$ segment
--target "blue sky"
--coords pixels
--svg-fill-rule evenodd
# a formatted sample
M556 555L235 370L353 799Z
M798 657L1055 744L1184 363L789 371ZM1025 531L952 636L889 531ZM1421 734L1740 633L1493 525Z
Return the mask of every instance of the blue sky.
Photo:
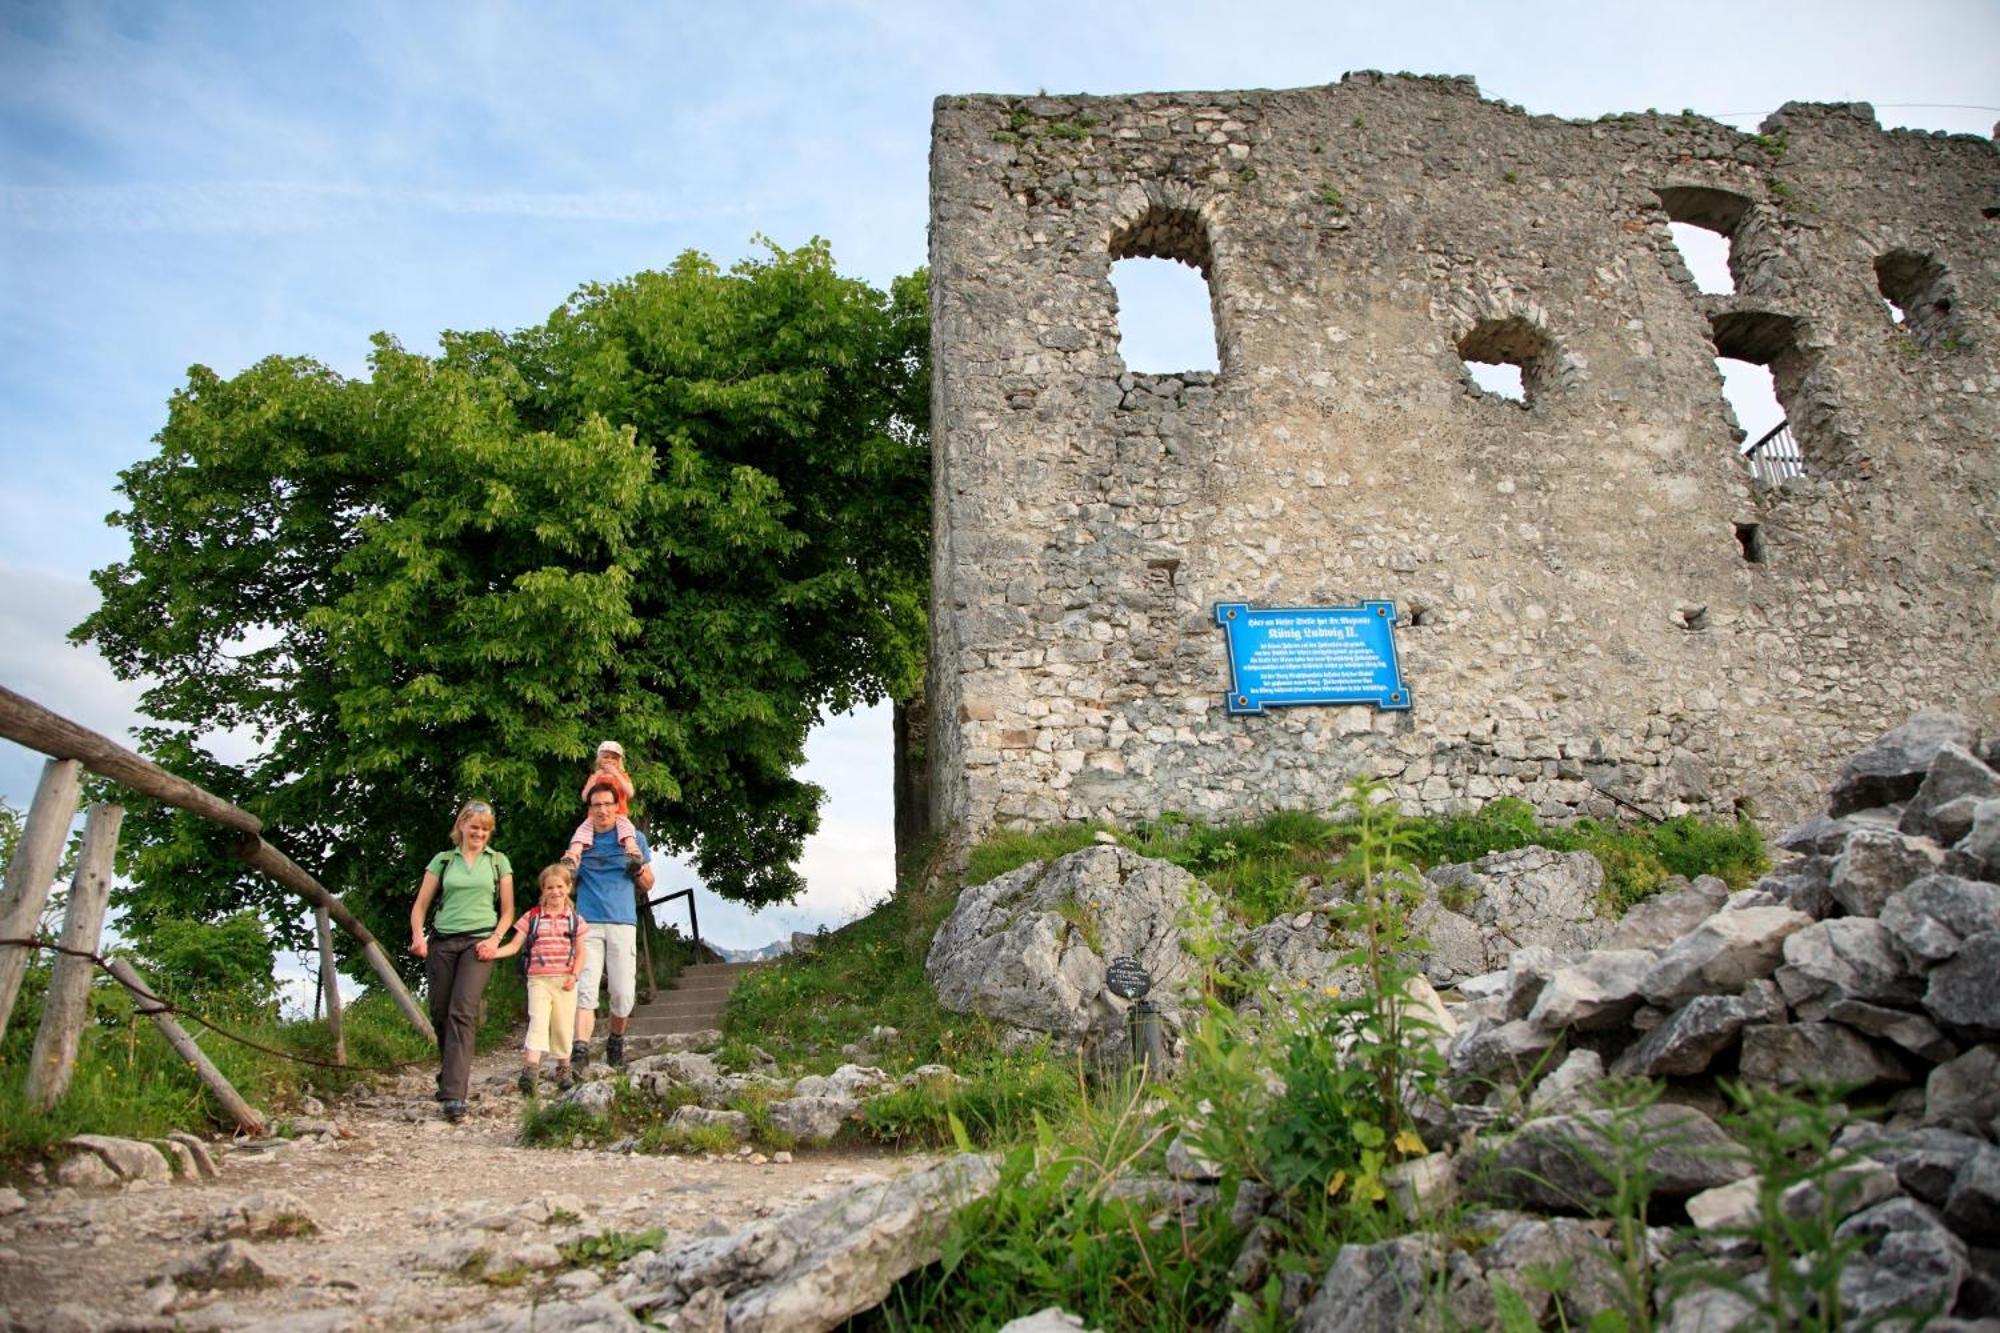
M937 94L1307 86L1364 68L1474 74L1485 94L1560 116L1689 107L1748 127L1786 100L1871 100L1884 122L1990 135L2000 102L2000 4L1964 3L1491 4L900 4L863 0L741 5L501 3L0 3L0 681L114 736L130 724L137 691L61 637L95 602L86 574L122 555L122 535L104 525L118 471L142 457L190 363L231 374L268 353L310 355L345 373L360 372L373 331L428 350L442 328L517 327L541 320L578 285L662 265L689 247L729 263L761 232L788 246L825 235L843 269L879 284L924 262L929 106ZM824 833L807 852L808 897L757 922L704 898L703 925L736 946L851 916L890 889L887 719L879 712L827 726L813 743L810 774L832 792ZM0 741L0 797L24 806L40 759ZM1150 319L1168 340L1160 364L1188 364L1176 342L1206 331L1143 313L1144 292L1126 294L1127 327Z

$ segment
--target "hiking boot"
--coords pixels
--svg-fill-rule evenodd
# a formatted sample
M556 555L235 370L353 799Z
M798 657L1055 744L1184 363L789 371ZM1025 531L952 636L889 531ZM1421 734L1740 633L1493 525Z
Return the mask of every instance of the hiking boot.
M607 1037L606 1050L606 1063L612 1067L619 1068L625 1064L625 1039L623 1034L612 1034Z
M442 1114L446 1122L456 1124L462 1121L466 1114L466 1102L461 1099L447 1099L442 1102Z
M576 1077L570 1065L564 1064L559 1066L556 1072L556 1087L563 1092L575 1087Z
M520 1093L524 1096L532 1096L536 1086L535 1072L529 1068L523 1068L520 1072L517 1079L517 1086Z
M589 1047L587 1042L579 1040L573 1043L571 1054L571 1063L574 1069L580 1072L589 1065Z

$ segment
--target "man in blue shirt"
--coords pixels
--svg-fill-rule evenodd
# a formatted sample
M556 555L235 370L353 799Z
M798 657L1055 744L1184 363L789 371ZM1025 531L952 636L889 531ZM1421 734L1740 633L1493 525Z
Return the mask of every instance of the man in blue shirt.
M587 798L593 842L582 853L577 878L574 907L587 926L584 932L585 959L578 981L572 1067L581 1071L588 1061L589 1041L594 1028L601 983L607 983L610 994L606 1061L614 1067L625 1063L625 1033L634 1004L636 987L637 903L634 888L648 892L654 883L649 846L643 833L636 833L642 862L636 873L630 870L616 830L618 793L609 783L590 787Z

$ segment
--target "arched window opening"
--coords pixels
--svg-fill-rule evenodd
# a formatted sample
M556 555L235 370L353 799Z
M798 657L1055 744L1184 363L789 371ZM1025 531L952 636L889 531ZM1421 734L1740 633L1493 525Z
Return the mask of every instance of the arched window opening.
M1110 238L1111 273L1121 354L1128 370L1143 373L1215 372L1220 369L1219 343L1214 315L1213 254L1205 224L1193 210L1155 206Z
M1456 344L1469 385L1481 396L1507 401L1528 409L1534 405L1552 359L1552 347L1547 335L1519 315L1502 319L1482 320Z
M1734 295L1737 288L1731 270L1731 242L1727 237L1687 223L1673 222L1669 224L1670 235L1698 291L1713 295Z
M1715 362L1724 382L1724 394L1744 435L1738 447L1754 477L1774 483L1804 473L1803 460L1788 429L1786 413L1778 398L1771 369L1753 362L1718 356Z
M1467 360L1466 369L1472 381L1482 392L1524 405L1526 404L1526 394L1521 367L1510 363Z
M1878 289L1892 321L1902 326L1907 334L1921 346L1937 346L1953 336L1957 327L1952 315L1956 301L1955 286L1948 271L1930 255L1899 249L1880 256L1874 263Z
M1737 449L1755 480L1775 484L1806 473L1806 461L1786 405L1797 400L1807 367L1797 347L1796 326L1793 318L1764 312L1731 312L1711 319L1717 366L1724 383L1724 394L1734 413L1741 433Z
M1114 261L1110 276L1115 293L1120 355L1128 370L1140 373L1170 374L1185 371L1216 371L1220 367L1208 289L1200 275L1178 262L1158 258L1137 258Z
M1732 240L1750 206L1747 197L1711 188L1693 186L1660 188L1656 193L1669 219L1669 233L1697 290L1705 294L1735 295L1740 277Z

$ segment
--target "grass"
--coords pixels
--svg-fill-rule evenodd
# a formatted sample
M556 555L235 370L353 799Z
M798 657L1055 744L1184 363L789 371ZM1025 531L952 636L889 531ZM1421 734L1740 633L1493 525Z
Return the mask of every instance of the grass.
M684 1130L668 1127L674 1112L699 1100L693 1089L682 1085L665 1085L659 1093L640 1092L621 1076L613 1083L613 1098L608 1113L600 1115L578 1104L533 1099L523 1104L519 1136L525 1146L565 1148L580 1142L587 1147L600 1147L621 1139L637 1139L642 1152L688 1151Z
M825 1074L844 1061L839 1048L863 1039L879 1024L897 1028L899 1035L893 1045L876 1050L882 1064L905 1068L933 1062L951 1065L991 1049L998 1031L986 1020L947 1013L939 1007L922 968L933 936L957 899L955 889L928 890L906 886L865 918L822 938L815 950L791 956L745 975L732 991L722 1021L726 1049L745 1051L750 1043L765 1049L785 1068Z

